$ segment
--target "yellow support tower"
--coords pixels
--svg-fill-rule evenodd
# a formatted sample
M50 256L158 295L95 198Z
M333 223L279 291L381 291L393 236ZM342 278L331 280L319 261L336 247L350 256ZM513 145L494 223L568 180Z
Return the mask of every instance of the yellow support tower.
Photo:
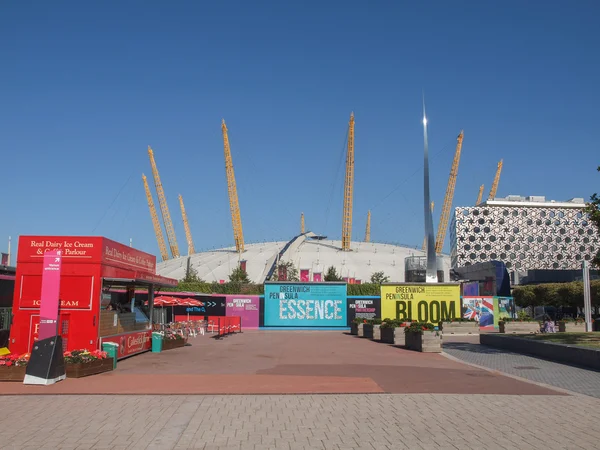
M461 153L464 134L462 130L461 131L457 138L457 142L455 154L450 173L447 188L437 232L435 250L437 254L441 253L442 251L448 226L456 183Z
M182 196L179 193L179 199L182 216L184 228L188 245L188 256L194 254L195 252L193 241L186 213Z
M301 213L301 234L305 234L305 224L304 213Z
M157 167L154 158L153 151L149 145L148 147L148 152L150 160L158 198L165 228L167 233L167 237L171 251L172 257L176 258L180 256L173 225L170 216L169 210Z
M479 191L477 199L475 206L479 205L481 203L483 196L484 189L484 185L482 184L479 189Z
M157 214L150 189L147 180L146 176L142 173L142 177L149 208L155 233L159 247L160 253L163 261L169 260L169 257L162 230Z
M351 236L352 228L353 193L354 173L354 115L352 112L349 123L348 142L346 164L346 171L344 193L343 218L342 243L342 251L350 251Z
M365 242L370 242L371 221L371 211L369 210L368 212L367 219L365 237Z
M426 251L427 243L427 238L425 235L422 247L423 252L424 251ZM430 205L431 205L431 211L433 214L434 208L434 202L432 201Z
M488 199L489 200L494 200L496 196L498 186L503 165L503 160L499 160L501 161L498 164L497 169L493 183L490 192Z
M222 130L224 145L225 162L228 191L234 236L237 252L240 253L244 252L244 240L237 191L233 165L228 137L228 132L224 118L222 124Z

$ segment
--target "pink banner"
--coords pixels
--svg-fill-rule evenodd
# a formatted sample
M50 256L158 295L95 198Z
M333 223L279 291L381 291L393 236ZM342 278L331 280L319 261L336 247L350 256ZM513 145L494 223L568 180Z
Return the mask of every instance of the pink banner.
M302 269L304 270L300 270L300 281L305 282L309 282L310 280L310 270L308 270Z
M52 250L44 253L41 292L39 339L41 340L58 335L58 330L59 296L62 254L62 250Z
M242 330L247 329L257 329L259 326L259 297L255 295L226 295L226 316L241 317Z
M322 280L322 274L320 273L313 273L313 281L316 282L321 282Z
M1 265L6 266L8 265L8 254L6 253L1 253Z

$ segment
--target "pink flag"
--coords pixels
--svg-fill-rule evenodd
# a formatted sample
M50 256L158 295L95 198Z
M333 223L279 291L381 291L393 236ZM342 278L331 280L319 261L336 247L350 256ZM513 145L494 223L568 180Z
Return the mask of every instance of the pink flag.
M60 250L53 250L45 253L43 263L42 283L40 309L39 339L42 340L57 335L58 329L59 300L62 253Z
M320 273L313 273L313 282L321 282L322 280L322 274Z
M305 282L309 282L310 280L309 272L311 272L307 269L304 269L300 271L300 281Z

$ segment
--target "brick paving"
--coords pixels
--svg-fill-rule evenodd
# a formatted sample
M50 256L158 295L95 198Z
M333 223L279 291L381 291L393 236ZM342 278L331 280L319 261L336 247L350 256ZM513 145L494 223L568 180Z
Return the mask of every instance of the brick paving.
M334 331L256 331L230 336L222 340L216 340L203 336L191 340L192 345L159 353L146 353L119 362L116 371L80 379L68 379L51 386L26 386L21 383L0 383L0 394L231 394L381 393L407 393L564 395L559 392L452 361L439 354L419 353Z
M540 383L595 397L600 399L600 372L553 362L531 356L519 354L478 344L478 341L456 342L461 340L457 337L455 342L444 342L444 352L459 360Z
M600 439L600 400L584 396L563 396L557 404L555 396L542 396L394 394L368 395L232 396L0 396L0 410L8 412L0 416L0 449L29 450L62 449L66 450L99 449L211 449L215 450L306 449L517 449L595 449Z

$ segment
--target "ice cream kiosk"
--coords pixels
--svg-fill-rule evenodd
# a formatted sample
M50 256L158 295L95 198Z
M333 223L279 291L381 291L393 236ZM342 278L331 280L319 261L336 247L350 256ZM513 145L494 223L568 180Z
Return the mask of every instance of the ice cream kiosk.
M10 336L9 349L14 353L30 352L38 334L43 258L45 252L51 250L61 250L62 260L59 301L60 305L58 333L62 336L63 351L79 349L99 349L104 341L119 344L118 359L150 350L151 341L154 292L177 285L177 280L156 275L156 257L152 255L102 237L48 236L20 236L19 240L13 308L13 319ZM136 298L135 291L142 289L148 292L148 301Z

